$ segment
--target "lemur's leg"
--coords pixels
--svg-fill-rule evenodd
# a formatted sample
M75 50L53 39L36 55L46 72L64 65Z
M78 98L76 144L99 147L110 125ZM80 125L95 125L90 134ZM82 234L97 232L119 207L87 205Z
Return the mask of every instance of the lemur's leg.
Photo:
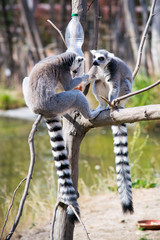
M108 84L109 88L109 91L108 100L111 102L118 97L120 88L119 83L112 81L111 80Z
M108 92L109 90L107 85L100 80L95 80L93 84L93 93L95 97L99 103L99 107L98 105L97 109L105 109L106 105L106 101L101 98L101 96L105 98L108 98Z
M122 82L119 94L119 96L122 96L127 94L131 92L132 90L132 82L131 84L130 80L126 79L125 78ZM118 107L120 107L124 108L124 105L125 103L128 99L127 98L121 101L120 102L118 105Z
M66 91L58 94L56 94L51 98L49 103L47 103L47 105L45 109L42 113L45 117L45 115L51 116L57 114L57 115L66 113L69 110L73 109L77 110L82 113L83 116L87 119L92 119L96 117L101 112L100 110L96 110L93 112L91 112L88 100L87 99L84 95L83 93L78 90L74 90L70 91Z

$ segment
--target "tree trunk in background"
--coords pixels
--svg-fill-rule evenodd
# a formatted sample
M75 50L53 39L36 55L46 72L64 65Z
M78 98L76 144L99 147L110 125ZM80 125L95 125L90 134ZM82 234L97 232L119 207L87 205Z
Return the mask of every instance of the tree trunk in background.
M152 34L151 47L152 59L153 63L154 71L157 76L160 76L160 13L159 15L160 7L160 0L158 0L156 3L155 7L155 11L157 14L153 17L152 24Z
M60 25L61 23L60 29L62 33L63 36L65 36L66 21L66 17L67 13L66 8L66 2L65 0L61 0L60 2L61 6L61 21ZM62 52L64 52L66 50L66 46L64 45L63 40L62 42L60 38L60 47Z
M46 57L45 51L44 51L42 43L38 29L33 15L33 11L30 10L28 6L27 0L22 0L19 2L21 7L22 18L23 22L27 37L27 43L28 47L32 53L32 54L34 58L35 63L44 58L45 57Z
M8 71L10 71L10 74L5 76L6 78L5 86L8 87L9 87L10 83L12 79L11 77L14 71L13 51L12 36L12 34L10 30L11 21L11 17L9 20L9 16L8 11L6 7L7 7L7 1L3 0L2 0L1 4L2 8L3 19L5 28L5 34L4 32L3 36L5 40L6 45L4 45L5 49L5 62L6 66L5 66Z
M73 112L69 115L68 113L63 119L63 127L64 139L66 144L66 148L68 153L68 158L70 163L71 175L73 181L73 185L78 195L78 185L79 165L79 151L81 142L83 139L87 130L85 127L77 125L76 122L75 113ZM56 220L54 228L54 240L73 240L74 224L70 223L66 214L66 206L62 205L58 207L57 213L56 216ZM60 192L59 195L60 197Z
M132 48L134 62L136 62L138 52L139 42L139 37L137 24L136 20L135 7L135 1L128 0L124 0L126 1L123 1L124 10L125 22L127 32L130 39L131 48Z

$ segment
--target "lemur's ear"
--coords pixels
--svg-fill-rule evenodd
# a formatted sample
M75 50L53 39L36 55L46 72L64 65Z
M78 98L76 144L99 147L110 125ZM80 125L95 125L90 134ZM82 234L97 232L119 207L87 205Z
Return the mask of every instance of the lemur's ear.
M78 57L75 59L77 59L79 63L85 60L85 58L80 56L76 56Z
M90 51L93 56L96 52L96 50L90 50Z
M109 52L108 55L108 57L113 58L115 55L114 54Z

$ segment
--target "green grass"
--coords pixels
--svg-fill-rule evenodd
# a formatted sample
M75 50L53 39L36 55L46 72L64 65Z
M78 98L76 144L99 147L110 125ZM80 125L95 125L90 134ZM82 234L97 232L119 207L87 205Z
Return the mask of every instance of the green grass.
M158 104L160 100L159 89L160 91L160 87L159 85L147 91L136 95L130 98L127 103L126 106L131 107L141 106L145 105L154 104ZM147 76L144 74L138 74L134 81L133 86L132 92L133 90L133 92L144 88L149 86L154 83L153 79L151 77Z
M0 109L4 110L17 108L25 106L25 104L24 99L21 92L13 90L5 89L0 89Z
M39 225L52 219L53 208L56 202L57 188L57 182L54 177L53 174L53 164L51 168L51 166L48 166L43 172L44 179L38 180L38 178L35 182L34 178L32 179L28 193L28 195L25 202L22 215L19 222L19 228L23 228L26 227L31 229L32 228ZM9 232L16 217L20 200L21 199L23 190L24 190L25 182L24 182L18 190L15 196L14 203L11 210L6 227L4 232L3 237ZM7 212L10 206L12 199L12 193L11 195L7 195L5 189L6 188L2 189L4 199L5 199L3 211L2 216L3 221L0 222L0 228L1 230L3 224L6 217Z
M155 187L160 186L160 173L154 173L153 169L152 168L152 163L150 163L150 167L146 168L141 167L141 161L144 157L144 153L146 149L147 144L149 140L149 136L147 134L140 143L141 135L141 128L140 124L136 124L134 132L131 140L129 146L129 157L131 173L132 183L132 187L136 189L141 188L146 188L146 189ZM99 163L96 167L95 165L96 172L92 170L88 162L89 161L84 160L83 165L85 169L84 171L88 173L86 174L92 177L92 185L88 186L84 181L83 179L79 179L79 191L83 194L87 193L91 194L95 194L105 192L106 188L107 189L111 191L117 191L116 172L115 167L110 166L107 170L104 166L104 161L100 159L99 158ZM139 175L141 176L143 177L139 177ZM138 173L137 171L138 168Z

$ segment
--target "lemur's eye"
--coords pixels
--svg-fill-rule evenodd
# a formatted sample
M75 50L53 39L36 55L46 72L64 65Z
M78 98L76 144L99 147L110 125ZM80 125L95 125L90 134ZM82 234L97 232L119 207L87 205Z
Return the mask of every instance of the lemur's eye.
M94 55L93 58L94 59L97 57Z
M104 59L104 57L99 57L98 60L103 61Z

